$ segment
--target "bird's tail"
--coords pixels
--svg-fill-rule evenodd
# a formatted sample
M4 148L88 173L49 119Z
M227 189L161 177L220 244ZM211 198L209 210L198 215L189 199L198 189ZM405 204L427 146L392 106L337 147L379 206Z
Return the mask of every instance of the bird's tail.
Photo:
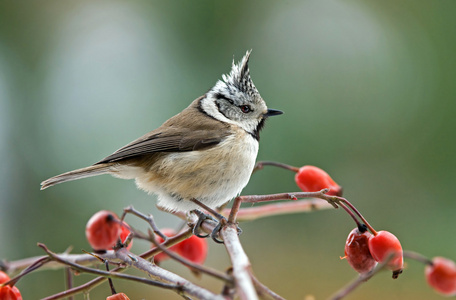
M79 179L89 177L100 175L108 173L111 169L111 164L98 164L87 167L75 170L58 175L41 182L41 190L42 190L54 185L65 182Z

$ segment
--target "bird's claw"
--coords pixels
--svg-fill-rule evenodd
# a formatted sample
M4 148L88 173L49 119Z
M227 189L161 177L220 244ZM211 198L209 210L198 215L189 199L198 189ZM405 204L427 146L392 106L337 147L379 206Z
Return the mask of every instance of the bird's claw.
M210 236L214 242L221 244L225 243L224 242L220 237L220 232L223 227L228 223L227 219L221 215L219 220L217 220L213 217L210 215L204 213L199 210L194 210L195 214L198 216L198 220L193 229L193 234L198 237L202 238L206 238ZM202 224L205 220L211 220L217 222L217 224L214 228L212 232L209 234L202 234L201 226ZM239 236L242 233L242 229L240 227L236 226L237 232Z
M206 238L210 235L208 234L202 234L201 226L204 221L206 220L210 220L217 221L211 216L206 214L199 210L195 210L194 213L198 216L198 220L194 227L193 228L193 234L198 237L201 238Z

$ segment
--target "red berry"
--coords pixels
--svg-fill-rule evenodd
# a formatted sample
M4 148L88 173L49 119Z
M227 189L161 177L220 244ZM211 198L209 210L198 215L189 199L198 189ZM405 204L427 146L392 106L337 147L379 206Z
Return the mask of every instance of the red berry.
M127 295L126 295L123 293L117 293L117 294L109 296L108 296L106 300L130 300Z
M3 300L22 300L22 297L17 287L14 286L12 287L8 285L4 286L0 286L0 299Z
M387 259L388 259L390 255L393 255L389 262L387 263L387 267L393 271L393 278L397 278L402 271L403 265L403 252L402 247L399 241L396 236L391 233L387 231L380 231L375 235L370 237L368 243L369 249L372 256L377 262L382 262Z
M342 196L342 187L337 184L325 171L315 166L308 165L300 168L295 176L295 180L300 189L306 192L316 192L329 187L330 191L326 194L331 195Z
M91 217L86 226L86 236L89 243L94 250L106 250L111 249L115 246L120 235L122 231L120 221L116 214L110 211L103 210L98 212Z
M0 284L4 283L10 280L10 278L5 272L1 271L0 272Z
M425 270L425 274L428 284L441 294L447 296L452 296L456 295L456 264L451 260L446 258L440 257L435 257L432 261L432 263L426 266Z
M187 259L195 263L200 264L204 263L207 255L208 249L208 245L206 240L193 235L189 238L183 241L176 245L177 247L176 251L182 256Z
M127 223L126 222L122 222L120 237L121 242L124 243L129 235L130 235L130 231ZM133 244L133 240L131 240L127 247L126 246L127 250L130 250Z
M370 271L375 267L377 263L372 256L369 250L368 243L369 238L372 236L368 231L362 232L357 228L354 228L350 233L346 241L345 248L345 257L352 268L361 274L366 273Z
M157 264L169 258L170 257L166 254L162 252L154 256L154 262ZM167 228L165 228L160 230L165 236L170 237L171 237L177 234L176 233L173 229ZM157 235L156 238L157 242L159 243L163 243L164 241L161 237ZM170 250L175 251L177 245L172 246L174 247L169 248ZM155 247L155 245L152 245L152 247Z
M195 236L191 236L191 237L173 246L168 249L177 253L183 257L195 263L201 264L205 261L207 254L208 249L207 240L199 238ZM156 264L159 264L160 262L169 258L168 254L160 253L154 256L154 260ZM176 232L172 229L166 228L160 231L165 235L169 237L176 235ZM163 241L162 237L156 236L157 242L162 243Z

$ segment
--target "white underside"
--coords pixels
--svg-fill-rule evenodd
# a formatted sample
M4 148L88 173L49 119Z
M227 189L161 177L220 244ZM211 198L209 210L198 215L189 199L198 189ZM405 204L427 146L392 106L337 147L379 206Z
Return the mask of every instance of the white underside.
M211 208L215 208L220 206L239 195L248 182L253 170L258 150L258 141L244 131L239 130L236 134L229 137L215 147L206 150L174 153L170 153L152 166L150 171L140 167L120 166L113 175L125 179L135 179L138 187L148 192L158 195L158 206L169 211L189 211L200 207L189 200L195 198Z

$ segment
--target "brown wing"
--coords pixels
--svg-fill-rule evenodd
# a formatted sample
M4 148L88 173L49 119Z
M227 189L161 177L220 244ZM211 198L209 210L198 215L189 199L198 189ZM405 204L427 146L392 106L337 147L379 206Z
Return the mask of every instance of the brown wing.
M191 131L187 129L185 130L178 130L168 130L166 132L160 132L156 133L152 132L136 140L122 148L95 164L98 164L119 161L124 159L142 155L160 152L172 152L195 151L215 146L223 140L228 134L228 132L222 132L214 130L209 131L204 130Z
M204 98L203 96L191 102L190 106L177 115L171 118L161 126L155 130L141 137L118 150L111 155L98 162L97 164L119 161L125 159L137 156L162 152L172 152L195 151L215 146L227 137L230 133L229 125L211 118L201 111L199 104L200 100Z

